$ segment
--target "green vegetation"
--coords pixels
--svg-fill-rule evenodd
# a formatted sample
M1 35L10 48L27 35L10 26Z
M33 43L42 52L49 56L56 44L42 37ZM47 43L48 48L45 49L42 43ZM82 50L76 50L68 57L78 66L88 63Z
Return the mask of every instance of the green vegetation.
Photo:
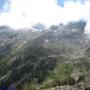
M57 86L66 85L71 85L75 84L75 82L74 78L70 77L70 75L72 72L73 71L73 67L69 64L64 64L60 63L62 64L58 63L57 67L53 70L55 71L50 72L47 77L45 81L43 83L43 88L48 88Z

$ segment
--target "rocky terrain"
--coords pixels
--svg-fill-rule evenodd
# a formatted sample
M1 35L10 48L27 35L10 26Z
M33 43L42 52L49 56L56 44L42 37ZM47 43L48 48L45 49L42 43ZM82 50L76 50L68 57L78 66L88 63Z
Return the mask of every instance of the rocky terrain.
M84 32L86 22L82 21L77 21L79 22L71 22L66 25L63 24L53 25L47 29L46 30L45 26L41 26L41 24L36 24L39 26L32 26L35 28L24 30L26 29L16 31L13 29L9 27L5 26L1 26L0 29L0 90L2 90L2 87L5 86L9 89L11 87L12 87L16 90L90 90L90 40L86 34Z

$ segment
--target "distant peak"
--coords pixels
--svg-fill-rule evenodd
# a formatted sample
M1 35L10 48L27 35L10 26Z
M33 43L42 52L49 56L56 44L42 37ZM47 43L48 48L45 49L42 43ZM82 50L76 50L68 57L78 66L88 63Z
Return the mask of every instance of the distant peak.
M31 27L34 29L39 30L43 30L47 28L44 24L40 23L36 23L38 24L35 24Z

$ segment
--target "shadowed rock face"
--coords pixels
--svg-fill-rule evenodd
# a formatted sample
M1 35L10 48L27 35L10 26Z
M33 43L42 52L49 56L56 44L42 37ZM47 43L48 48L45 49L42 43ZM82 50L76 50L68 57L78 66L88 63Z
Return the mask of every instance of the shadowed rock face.
M85 90L90 90L90 87L86 87L88 88L85 88Z

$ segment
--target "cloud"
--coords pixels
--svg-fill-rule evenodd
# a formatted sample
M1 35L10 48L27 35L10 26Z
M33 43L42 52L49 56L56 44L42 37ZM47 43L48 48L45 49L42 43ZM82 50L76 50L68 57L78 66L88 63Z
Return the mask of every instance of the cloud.
M12 27L17 28L30 27L34 24L40 22L46 24L48 26L52 25L53 24L57 24L61 22L64 22L65 23L69 21L76 21L80 19L84 19L87 20L89 16L88 16L90 12L90 2L88 1L85 2L85 4L81 4L80 2L74 3L76 2L69 1L65 2L65 6L64 7L60 7L57 3L57 0L7 0L11 3L9 3L9 8L8 12L0 13L0 25L8 25ZM7 2L6 5L4 8L7 9Z

